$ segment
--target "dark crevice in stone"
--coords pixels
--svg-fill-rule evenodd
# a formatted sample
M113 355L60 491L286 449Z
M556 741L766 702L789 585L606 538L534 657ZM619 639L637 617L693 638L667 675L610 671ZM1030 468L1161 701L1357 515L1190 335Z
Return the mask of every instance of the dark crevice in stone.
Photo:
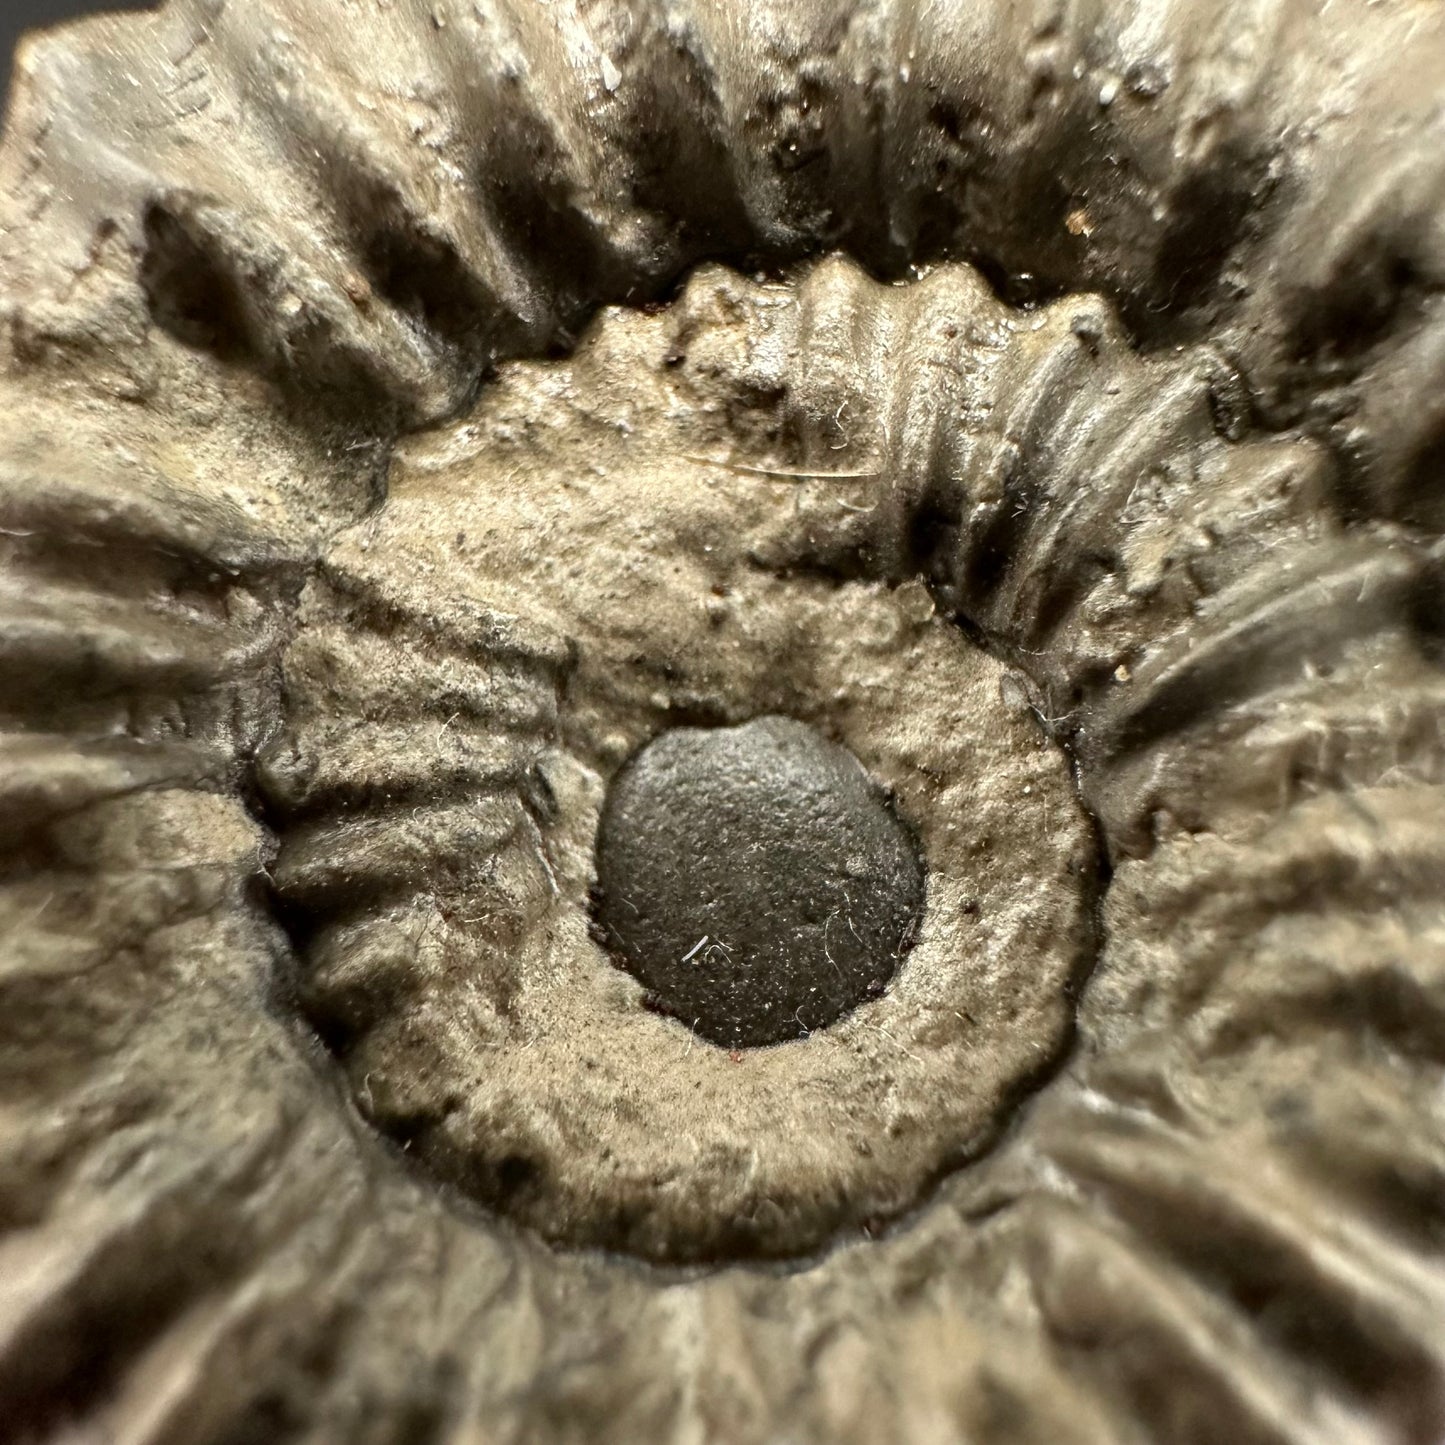
M184 345L210 353L223 361L253 361L254 357L242 287L211 254L200 235L179 216L158 202L149 205L142 220L146 246L140 269L140 279L154 323Z
M1431 289L1411 258L1382 244L1376 249L1353 257L1330 286L1303 299L1295 326L1297 360L1323 368L1332 368L1358 361L1378 346L1407 313L1416 309Z
M1430 535L1437 536L1445 529L1445 427L1428 439L1406 464L1404 481L1398 494L1405 499L1399 520Z
M1268 202L1273 186L1269 177L1270 157L1241 146L1225 144L1207 166L1190 172L1172 199L1173 218L1160 239L1152 294L1146 304L1173 317L1204 301L1240 248ZM1131 324L1140 325L1144 317L1130 316ZM1134 309L1125 301L1123 305L1126 314Z
M374 290L401 312L411 316L439 336L459 346L481 335L485 310L480 298L473 296L474 279L450 247L399 225L379 229L367 239L362 258Z
M1445 549L1438 545L1429 555L1421 568L1419 576L1408 600L1408 615L1418 643L1425 655L1438 666L1445 666Z
M954 580L955 558L959 550L962 524L961 507L926 501L909 518L905 546L905 569L908 574L919 577L932 589L950 586Z

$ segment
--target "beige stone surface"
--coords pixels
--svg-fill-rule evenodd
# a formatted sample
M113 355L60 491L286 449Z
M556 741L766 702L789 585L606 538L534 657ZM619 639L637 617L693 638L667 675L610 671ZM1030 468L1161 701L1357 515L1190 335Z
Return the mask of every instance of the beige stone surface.
M0 158L0 1420L18 1441L760 1441L1435 1442L1445 1428L1442 1226L1445 376L1445 15L1413 2L1331 11L1290 0L1061 5L176 0L156 14L90 21L22 50ZM602 788L629 751L670 720L792 712L845 742L897 792L930 868L923 933L888 993L808 1039L731 1058L649 1011L586 936L590 848Z
M322 566L346 584L309 587L285 658L286 724L262 772L297 823L281 832L280 893L308 908L303 957L308 1005L344 1062L360 1111L446 1178L556 1240L620 1248L667 1261L798 1254L906 1210L938 1175L993 1142L1020 1092L1058 1062L1072 1029L1072 991L1094 955L1095 849L1064 752L1010 692L1014 675L940 616L921 582L890 583L869 529L892 508L881 474L860 475L852 446L804 457L787 407L748 405L760 364L778 368L772 395L786 395L805 326L821 323L811 279L782 297L711 267L663 314L607 313L566 362L512 364L462 420L398 446L384 510L336 538ZM644 742L675 722L733 723L772 712L800 719L842 742L894 796L928 863L927 902L919 937L887 994L805 1040L739 1054L645 1008L642 986L615 968L586 927L599 812L609 778ZM419 647L389 621L403 607L423 611L443 647ZM965 277L960 304L1000 313ZM871 284L834 264L823 284ZM852 578L838 572L840 554L862 548ZM356 596L368 598L371 626L357 619Z

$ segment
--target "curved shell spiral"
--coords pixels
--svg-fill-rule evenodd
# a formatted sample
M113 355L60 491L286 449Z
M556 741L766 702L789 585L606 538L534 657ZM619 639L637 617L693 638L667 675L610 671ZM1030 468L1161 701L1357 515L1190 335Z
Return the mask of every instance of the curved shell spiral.
M23 48L0 158L0 588L0 917L0 1406L21 1439L689 1440L918 1440L1428 1442L1445 1424L1441 1180L1445 422L1445 20L1427 4L1387 3L1344 14L1291 0L1025 4L174 0L158 13L90 21ZM1082 819L1043 875L1071 934L1036 997L1047 1046L999 1085L1002 1113L956 1113L901 1197L863 1197L857 1163L818 1227L674 1250L720 1217L685 1183L660 1237L545 1225L455 1164L471 1136L408 1132L345 1047L381 1026L392 1076L430 1108L458 1007L449 964L491 924L499 958L542 917L584 947L579 797L606 771L576 702L622 632L587 620L603 558L698 560L703 488L760 623L823 637L828 597L880 621L873 667L903 676L921 631L980 660L1001 752L1023 738ZM619 664L609 728L628 745L725 682L676 672L690 625L654 603L637 673ZM508 531L587 466L662 466L655 501L616 511L606 532L556 522L530 553ZM876 1035L852 1057L926 1135L934 1034ZM595 522L615 492L583 478L573 517ZM526 486L487 472L512 447ZM822 1197L833 1144L810 1138ZM687 1271L577 1245L689 1260ZM470 913L490 886L515 912ZM748 688L795 685L758 662Z

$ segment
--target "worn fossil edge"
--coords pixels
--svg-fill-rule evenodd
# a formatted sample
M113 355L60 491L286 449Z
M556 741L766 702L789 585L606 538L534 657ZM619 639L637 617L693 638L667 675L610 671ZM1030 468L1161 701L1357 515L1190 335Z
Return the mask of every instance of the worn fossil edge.
M1445 453L1445 149L1439 103L1445 24L1429 6L1395 4L1329 17L1304 4L1149 6L1122 23L1103 9L701 6L226 5L212 2L80 27L23 51L3 147L4 575L4 1025L0 1395L24 1439L80 1428L125 1439L774 1437L780 1417L802 1438L1429 1440L1441 1429L1440 1125L1439 528ZM1011 302L1100 291L1145 356L1205 343L1219 364L1204 394L1209 423L1227 438L1274 434L1316 510L1284 548L1224 551L1223 586L1132 659L1122 692L1032 631L1043 557L1110 557L1120 513L1050 532L1081 491L1048 492L1028 430L1021 432L1011 525L969 547L950 511L924 508L922 566L964 623L1033 678L1035 708L1070 736L1114 861L1104 958L1084 1002L1077 1056L987 1172L954 1178L907 1227L782 1276L739 1269L668 1280L601 1258L555 1257L483 1218L461 1218L354 1132L284 998L288 951L263 902L270 841L247 803L251 759L279 717L279 657L299 591L335 530L377 503L392 435L458 410L498 359L568 343L599 303L653 300L705 254L774 266L836 247L888 278L951 256L974 261ZM1045 387L1039 416L1062 440L1087 423ZM1255 495L1295 496L1276 474Z

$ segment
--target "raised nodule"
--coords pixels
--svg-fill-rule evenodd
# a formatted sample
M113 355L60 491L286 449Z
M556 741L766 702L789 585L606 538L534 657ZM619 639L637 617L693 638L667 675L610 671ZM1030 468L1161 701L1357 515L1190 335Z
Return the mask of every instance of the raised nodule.
M598 831L596 916L603 940L652 993L655 1004L722 1046L757 1046L809 1035L885 987L913 939L923 904L924 874L912 842L881 791L852 756L794 719L765 717L734 728L675 728L649 743L614 780Z

